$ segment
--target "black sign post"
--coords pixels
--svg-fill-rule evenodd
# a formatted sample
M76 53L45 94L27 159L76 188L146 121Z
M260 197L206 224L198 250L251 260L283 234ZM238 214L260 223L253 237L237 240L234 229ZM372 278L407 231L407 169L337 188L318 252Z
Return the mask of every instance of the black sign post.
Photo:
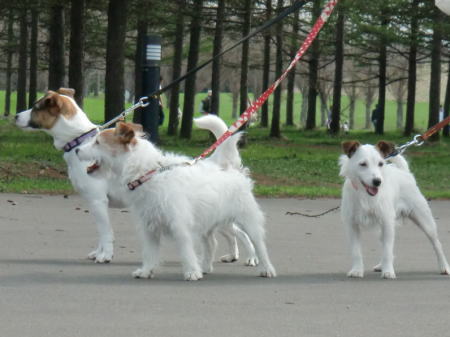
M142 91L144 96L149 94L158 90L160 86L160 71L161 49L161 36L151 35L146 37L143 56L144 59L142 65ZM142 116L141 120L144 131L150 134L149 139L152 143L157 144L159 141L158 129L159 123L159 99L154 97L149 97L149 105L142 110Z

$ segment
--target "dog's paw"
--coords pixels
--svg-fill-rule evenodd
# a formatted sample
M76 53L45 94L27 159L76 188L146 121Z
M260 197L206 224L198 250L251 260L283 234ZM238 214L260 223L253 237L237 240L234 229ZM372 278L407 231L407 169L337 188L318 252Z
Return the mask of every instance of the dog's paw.
M221 262L226 263L230 263L238 261L238 257L233 254L227 254L223 256L220 259Z
M373 271L376 272L381 272L382 270L381 263L377 264L377 265L373 267Z
M276 273L275 269L272 267L270 267L266 270L262 270L260 273L260 277L271 278L275 278L277 276Z
M352 278L363 278L364 276L364 271L359 269L352 269L347 273L347 277Z
M113 248L112 244L108 244L109 247L106 247L100 246L95 250L88 254L88 259L92 260L96 263L108 263L112 261L113 257Z
M133 272L132 275L135 278L146 279L150 279L154 277L154 274L152 270L145 269L141 268L139 268Z
M203 278L203 273L198 271L192 271L188 272L185 272L184 275L184 280L189 281L195 281L199 280Z
M396 279L396 275L394 271L383 271L381 274L381 278L386 279Z
M213 272L213 265L211 264L212 265L204 266L202 268L202 273L204 274L208 274Z
M259 263L259 261L257 257L251 257L247 258L247 259L245 263L246 266L251 266L253 267L258 265Z
M440 274L443 275L450 275L450 270L449 266L445 266L447 267L441 268L441 270Z

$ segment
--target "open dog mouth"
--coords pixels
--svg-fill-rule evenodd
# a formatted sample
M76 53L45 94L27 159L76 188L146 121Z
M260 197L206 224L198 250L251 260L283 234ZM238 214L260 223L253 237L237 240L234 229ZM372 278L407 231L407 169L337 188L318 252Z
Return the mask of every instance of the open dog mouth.
M369 186L367 185L362 181L361 182L363 186L364 186L366 190L369 195L374 196L378 193L378 187Z
M88 174L92 174L94 172L101 167L100 166L100 165L98 161L95 161L94 163L86 168L86 170Z

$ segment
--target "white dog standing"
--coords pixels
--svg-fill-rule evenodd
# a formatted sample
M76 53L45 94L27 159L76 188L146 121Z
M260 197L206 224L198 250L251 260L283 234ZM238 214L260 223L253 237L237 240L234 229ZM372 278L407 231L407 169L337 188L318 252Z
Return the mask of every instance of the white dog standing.
M86 173L86 169L91 163L87 161L81 161L75 154L75 150L82 144L93 137L98 131L97 126L91 122L73 98L75 90L61 87L57 92L50 91L35 103L32 108L16 115L16 126L26 130L40 130L44 131L52 136L56 148L64 151L63 157L67 164L69 178L75 190L87 201L89 208L95 219L99 236L97 248L87 256L98 263L109 263L113 257L113 249L114 235L108 213L108 207L124 208L126 204L120 199L121 193L116 192L117 185L108 183L107 175L102 179L95 179ZM249 256L246 265L255 266L258 262L252 246L245 233L231 226L220 232L226 237L230 244L231 252L221 259L225 262L237 261L239 255L235 235L239 237L249 252ZM219 136L227 129L225 124L219 117L209 118L203 121L202 127L211 131ZM232 153L233 156L229 156L230 164L222 160L222 165L240 165L240 156Z
M261 270L260 275L266 277L276 277L275 269L270 262L265 243L264 217L252 193L253 182L241 171L233 168L225 169L210 160L200 161L193 165L173 165L173 155L165 155L149 142L136 135L135 129L128 124L120 123L116 128L103 131L91 142L79 148L77 153L81 160L96 160L95 170L90 173L94 176L101 176L105 166L119 177L118 181L110 182L121 186L122 199L127 201L132 212L138 219L143 248L143 266L133 273L134 278L151 278L159 261L160 236L167 233L174 238L182 261L185 280L197 280L202 278L204 272L210 272L216 244L213 235L216 229L234 222L247 233L255 247ZM231 149L235 148L238 137L235 136L224 143L217 151L216 156L220 157L220 151L225 157ZM132 191L125 187L131 182L135 182L149 172L149 180L140 184ZM200 261L194 248L199 249Z
M383 278L392 279L396 278L393 265L395 229L396 223L404 218L409 218L424 232L431 242L436 254L440 273L450 275L450 269L437 234L437 227L428 204L426 200L419 190L414 177L410 172L406 160L400 155L388 159L393 164L388 164L384 158L394 150L393 144L382 141L378 142L376 146L370 145L362 145L356 141L343 142L343 150L345 154L340 157L340 175L345 177L342 195L342 219L347 229L351 247L352 267L347 276L360 278L364 277L364 268L360 242L360 231L362 227L370 227L377 226L381 229L382 256L380 264L374 267L374 271L380 271Z

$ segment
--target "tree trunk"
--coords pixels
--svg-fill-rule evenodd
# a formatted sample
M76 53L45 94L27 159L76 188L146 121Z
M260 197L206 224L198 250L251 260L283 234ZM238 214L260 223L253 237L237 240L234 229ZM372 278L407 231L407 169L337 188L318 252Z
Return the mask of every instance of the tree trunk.
M333 91L333 101L331 114L330 133L333 134L339 134L340 128L340 120L341 100L342 88L343 72L344 50L344 20L345 22L344 14L343 1L337 6L338 13L336 29L335 52L335 69Z
M295 87L295 69L288 74L287 83L287 88L286 111L286 125L290 126L294 126L294 103L295 91L294 93ZM298 48L297 43L297 36L299 28L299 14L297 10L293 15L294 15L292 26L292 30L291 45L290 56L292 60L295 56ZM293 0L291 0L291 6L296 2Z
M84 81L84 72L83 61L84 57L85 25L85 0L71 0L70 25L71 29L70 38L69 74L69 87L75 89L75 99L79 106L83 107Z
M449 59L447 77L447 81L445 97L444 105L443 110L444 108L444 118L446 118L449 116L450 104L450 61ZM449 137L450 130L450 126L448 124L444 127L443 132L443 136L448 137Z
M263 93L269 87L270 69L270 64L271 42L271 34L268 28L264 33L263 68L262 91ZM261 106L261 127L268 127L269 113L268 114L269 108L269 102L267 101ZM266 18L265 16L266 21L270 20L272 15L272 0L266 0Z
M300 125L302 126L306 126L306 122L308 109L308 105L307 92L308 88L307 87L303 87L302 89L301 87L301 92L302 100L300 118Z
M386 93L386 83L387 61L387 42L384 33L381 33L379 51L378 61L379 65L379 95L378 93L379 100L378 102L380 111L380 115L377 121L375 129L375 133L382 135L384 132L385 107ZM387 9L383 6L381 13L382 20L380 25L384 28L388 27L389 20L388 16Z
M248 101L248 75L249 53L249 40L247 40L242 44L241 65L240 88L240 107L239 111L242 113L247 109ZM243 37L247 36L250 32L251 24L252 0L245 0L244 15L244 20L242 28L242 35Z
M56 90L64 86L65 69L64 54L64 9L63 5L55 5L50 8L49 40L49 67L48 71L49 75L48 80L48 90Z
M309 64L309 80L308 103L308 111L306 123L306 129L309 130L316 128L316 107L318 78L318 71L320 51L320 44L318 39L315 39L311 46L311 50ZM321 12L321 0L316 0L314 3L312 19L312 24L314 24L318 18Z
M39 14L36 8L31 9L31 29L30 52L30 65L29 84L29 88L28 105L29 109L33 105L37 98L37 83L38 61L38 48L39 50L38 41L38 26Z
M142 19L137 22L137 34L135 56L134 80L135 90L135 95L134 99L136 103L141 97L146 95L143 93L142 84L142 68L143 64L145 39L147 35L148 24L146 19ZM133 118L133 122L138 124L142 124L142 108L134 110Z
M8 17L7 40L8 45L7 46L7 53L6 76L5 100L4 116L7 117L10 115L11 105L11 87L12 65L12 59L14 51L13 45L15 40L14 35L13 27L14 21L14 15L13 10L11 7L9 10Z
M183 46L184 26L184 21L185 1L183 0L178 3L177 21L175 30L174 53L172 67L172 81L178 79L181 75L182 70ZM176 135L178 127L179 121L179 117L178 113L179 109L179 98L180 84L177 84L172 87L170 96L169 111L168 135Z
M105 121L108 121L120 114L124 108L124 73L125 47L127 0L110 0L108 8L107 50L106 55L105 93Z
M416 57L417 59L417 38L419 25L418 22L418 8L420 0L413 0L411 7L411 30L410 45L408 59L408 80L406 116L404 134L405 136L409 136L412 134L414 127L414 118L415 104L416 90L417 68Z
M187 69L187 73L197 66L199 55L201 28L201 24L203 0L194 0L194 8L192 8L192 16L190 30L190 38ZM185 95L184 100L182 121L180 133L180 137L190 139L192 131L192 120L194 115L194 111L196 88L196 74L194 73L185 80Z
M220 98L220 84L221 76L220 72L221 68L221 62L220 58L218 58L213 60L212 67L211 90L212 90L211 103L211 111L219 116ZM216 17L216 23L213 48L213 56L218 55L222 51L223 33L223 26L225 15L225 5L227 1L223 0L218 2L217 12Z
M20 112L27 109L26 89L27 79L27 64L28 54L27 50L28 38L28 32L27 11L26 7L20 8L20 30L19 53L18 69L17 92L17 97L16 112Z
M371 126L371 109L374 99L374 88L373 88L371 83L368 83L368 85L366 89L365 102L365 129L369 129Z
M403 99L398 99L397 102L397 122L396 126L398 130L402 129L403 125Z
M355 125L355 120L356 100L356 84L354 83L352 83L351 88L351 93L349 97L350 101L349 108L349 129L354 129Z
M274 93L273 104L272 118L271 125L270 137L281 138L280 121L281 97L282 84L280 83ZM282 70L283 62L283 25L281 20L276 26L276 56L275 77L278 78L281 76L283 69ZM280 13L283 7L283 0L277 0L277 12Z
M428 126L429 128L439 122L440 94L441 72L441 60L442 38L442 29L443 15L437 7L434 7L433 31L433 35L431 45L431 70L429 92L429 115ZM429 138L434 141L439 139L439 131Z

